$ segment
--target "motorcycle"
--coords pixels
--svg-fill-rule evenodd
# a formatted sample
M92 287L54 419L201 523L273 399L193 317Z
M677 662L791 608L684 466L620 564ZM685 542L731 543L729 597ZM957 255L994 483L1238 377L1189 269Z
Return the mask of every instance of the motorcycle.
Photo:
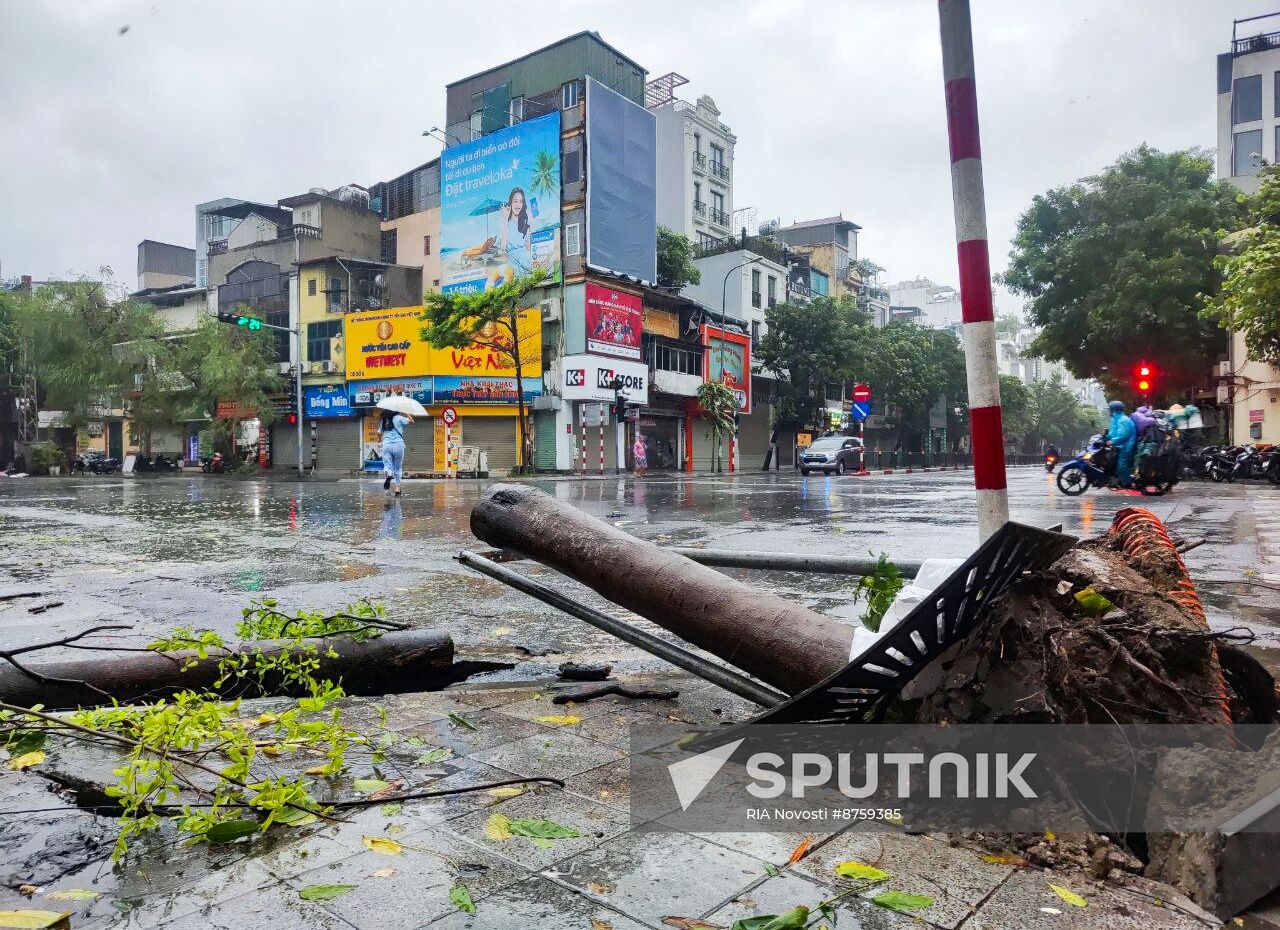
M1064 494L1070 496L1079 496L1092 487L1106 487L1113 477L1118 457L1117 451L1105 437L1099 435L1092 438L1086 449L1064 464L1058 472L1056 482L1059 490Z
M205 473L222 474L225 470L225 461L222 452L215 452L211 457L207 458L202 461L202 471Z
M1238 457L1244 454L1246 447L1242 445L1231 446L1219 448L1210 455L1207 467L1207 475L1215 482L1234 481L1235 465Z
M1046 472L1052 474L1059 460L1057 454L1053 453L1047 453L1045 456L1044 463Z
M77 474L85 474L86 472L94 474L111 474L120 469L120 462L116 459L107 456L99 451L79 454L71 470Z
M162 454L157 454L152 460L151 464L154 471L158 472L175 473L179 471L179 464L177 459L172 459Z

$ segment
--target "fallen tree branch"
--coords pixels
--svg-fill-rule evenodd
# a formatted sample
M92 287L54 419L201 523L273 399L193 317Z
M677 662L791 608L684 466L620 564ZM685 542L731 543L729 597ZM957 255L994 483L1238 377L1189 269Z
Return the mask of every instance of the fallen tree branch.
M112 697L108 692L83 679L66 678L43 674L28 667L16 660L15 656L46 649L68 646L85 637L97 632L112 630L131 630L133 625L121 624L92 626L77 634L53 641L38 643L6 650L0 650L0 657L21 673L41 684L58 684L84 687L106 698Z

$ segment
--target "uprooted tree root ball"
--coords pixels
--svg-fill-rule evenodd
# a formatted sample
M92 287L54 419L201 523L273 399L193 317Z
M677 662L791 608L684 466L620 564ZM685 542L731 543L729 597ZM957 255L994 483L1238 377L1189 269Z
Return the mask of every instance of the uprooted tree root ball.
M926 693L920 685L908 689L889 711L889 719L921 723L1182 723L1186 724L1265 723L1276 718L1275 682L1256 660L1228 643L1230 635L1215 634L1167 593L1173 586L1168 575L1138 564L1122 551L1117 534L1079 544L1042 573L1022 579L993 610L993 620L939 663L941 675L928 677L939 685Z

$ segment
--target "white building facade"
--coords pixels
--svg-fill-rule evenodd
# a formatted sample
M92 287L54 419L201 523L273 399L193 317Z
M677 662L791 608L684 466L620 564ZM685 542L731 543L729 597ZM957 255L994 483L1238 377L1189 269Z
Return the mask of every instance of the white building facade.
M657 194L657 222L688 237L694 244L706 247L735 233L731 225L734 206L732 179L736 137L727 125L720 120L720 112L710 95L702 95L694 105L674 97L648 107L656 119Z

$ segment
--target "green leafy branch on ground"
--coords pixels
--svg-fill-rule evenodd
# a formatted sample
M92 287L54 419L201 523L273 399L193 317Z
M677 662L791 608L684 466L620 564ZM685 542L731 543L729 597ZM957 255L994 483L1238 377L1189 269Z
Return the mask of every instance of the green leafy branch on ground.
M900 571L894 563L890 561L885 553L881 553L872 572L860 578L855 589L854 604L863 599L866 604L860 620L864 627L874 632L878 632L884 615L905 583Z
M278 652L232 651L219 660L217 689L234 679L271 680L303 695L284 711L243 718L240 699L227 700L215 692L182 691L169 698L138 705L84 708L62 717L42 713L40 708L0 710L0 737L12 758L41 754L46 737L75 732L129 751L113 773L119 780L105 791L120 807L120 831L112 856L118 861L126 855L132 840L171 821L194 841L229 842L280 824L296 827L329 816L330 808L315 797L313 779L341 775L354 748L367 753L374 764L383 757L387 743L347 728L334 702L345 696L340 684L318 676L321 647L315 640L343 636L362 642L395 627L381 605L360 601L335 614L303 610L291 616L279 610L275 600L262 600L246 608L237 632L243 640L287 640ZM190 651L200 659L228 646L216 632L180 627L147 647L161 652ZM262 774L255 763L288 754L310 754L317 763L298 776ZM198 801L180 800L193 794Z

